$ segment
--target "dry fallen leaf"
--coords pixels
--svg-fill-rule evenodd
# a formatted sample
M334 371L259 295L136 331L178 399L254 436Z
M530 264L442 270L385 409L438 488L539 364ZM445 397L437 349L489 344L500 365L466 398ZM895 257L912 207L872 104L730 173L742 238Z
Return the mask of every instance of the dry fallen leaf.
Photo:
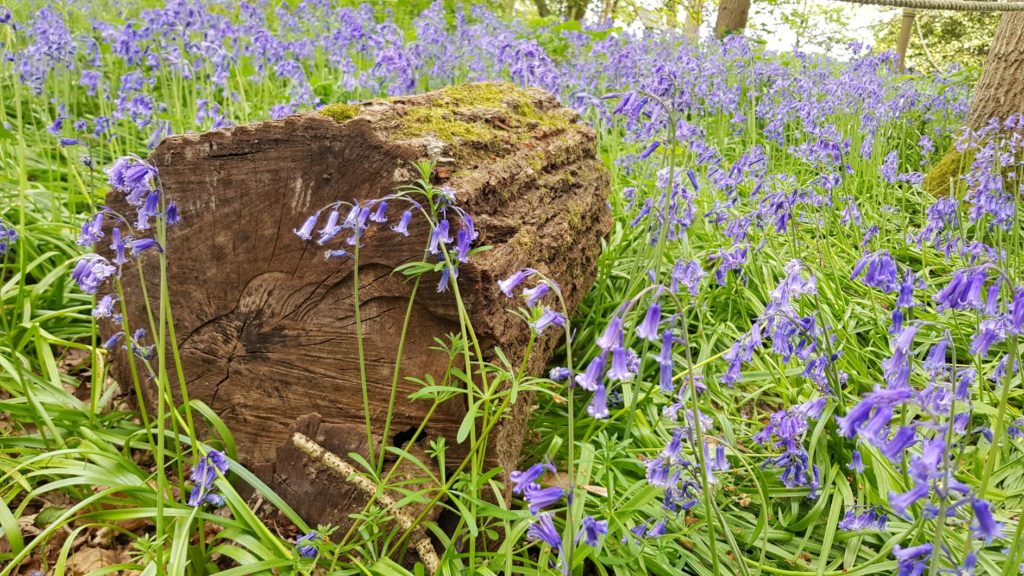
M85 546L72 554L69 562L72 574L76 576L83 576L99 569L122 562L120 551L117 551Z

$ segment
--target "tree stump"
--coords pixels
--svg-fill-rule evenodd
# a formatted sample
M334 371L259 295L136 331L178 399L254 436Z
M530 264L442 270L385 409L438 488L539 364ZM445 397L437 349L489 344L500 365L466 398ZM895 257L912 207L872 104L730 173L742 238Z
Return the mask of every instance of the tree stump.
M474 217L479 236L475 246L494 246L473 256L460 272L459 285L476 332L486 351L500 346L510 358L522 357L530 329L507 310L521 306L502 295L495 283L522 267L536 267L560 283L571 313L594 281L601 240L610 228L607 200L610 177L597 159L595 132L549 94L504 83L477 83L414 96L337 105L279 120L165 139L152 155L166 198L176 201L182 221L169 229L167 242L169 290L189 394L211 405L236 436L240 459L271 482L302 470L283 471L273 464L300 418L315 413L337 438L328 442L343 458L348 451L367 453L354 317L352 260L325 260L322 249L292 233L311 213L336 200L362 201L382 197L416 178L413 162L427 158L436 162L432 179L455 190L457 204ZM396 351L412 285L393 268L422 258L429 232L424 222L413 220L408 238L374 227L364 236L359 255L360 301L371 414L375 433L380 435L386 415ZM435 293L436 275L425 278L411 313L389 443L403 444L424 418L431 403L407 398L420 387L404 377L444 376L448 356L433 349L436 339L459 330L452 293ZM511 471L516 466L532 399L522 396L492 435L487 461ZM461 396L438 407L419 442L445 437L449 464L467 456L468 442L458 443L455 435L468 409ZM134 326L143 325L146 314L138 274L124 270L125 303ZM530 369L540 371L562 336L550 330L535 344ZM150 297L156 302L159 273L155 254L143 254L140 261ZM131 382L123 351L113 355L113 374L123 383ZM310 522L339 520L320 517L314 502L291 503L306 511ZM127 209L113 192L107 200L113 209Z

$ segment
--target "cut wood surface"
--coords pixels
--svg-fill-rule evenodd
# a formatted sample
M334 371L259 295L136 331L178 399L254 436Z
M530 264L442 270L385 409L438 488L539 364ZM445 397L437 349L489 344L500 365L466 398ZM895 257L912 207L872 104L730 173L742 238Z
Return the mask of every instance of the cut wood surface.
M325 424L353 432L328 443L338 453L367 452L361 391L354 315L352 259L325 259L322 248L293 234L309 214L337 200L361 201L382 197L415 179L414 160L435 160L434 184L452 187L459 205L475 218L479 245L494 248L477 254L461 270L459 284L475 329L486 351L498 345L512 358L521 357L530 334L527 325L506 310L520 306L499 293L496 281L527 265L547 273L561 285L571 312L594 281L601 239L611 228L607 205L608 173L595 157L596 134L546 92L499 83L479 83L413 96L343 105L258 124L167 138L152 154L166 197L177 202L182 223L170 228L167 242L169 289L189 394L209 404L233 430L242 462L266 472L300 417L317 413ZM408 239L383 227L372 227L364 237L359 254L360 301L371 414L376 434L381 433L386 416L397 347L412 284L394 266L423 258L428 232L426 222L413 220ZM405 377L444 376L448 356L434 349L436 339L459 330L453 294L435 292L438 275L430 275L417 295L405 344L390 442L405 441L425 417L431 402L408 400L420 386ZM523 396L491 438L490 462L511 469L519 456L531 399ZM449 463L466 456L468 445L455 440L466 409L463 397L444 403L430 419L420 443L445 436ZM131 323L141 326L147 315L137 273L125 270L124 290ZM538 372L563 336L550 329L536 346L530 368ZM150 297L156 302L159 275L156 258L144 253L141 261ZM114 373L123 384L131 381L123 353L114 356ZM123 209L114 193L107 196L112 208ZM388 216L396 221L400 209L394 206Z

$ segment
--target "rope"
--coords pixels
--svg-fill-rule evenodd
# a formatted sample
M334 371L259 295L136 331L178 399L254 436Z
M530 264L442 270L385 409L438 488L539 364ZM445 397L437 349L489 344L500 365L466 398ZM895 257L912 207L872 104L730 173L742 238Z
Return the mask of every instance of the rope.
M988 12L1024 11L1024 2L1014 2L971 0L837 0L844 2L882 6L926 10L973 11Z

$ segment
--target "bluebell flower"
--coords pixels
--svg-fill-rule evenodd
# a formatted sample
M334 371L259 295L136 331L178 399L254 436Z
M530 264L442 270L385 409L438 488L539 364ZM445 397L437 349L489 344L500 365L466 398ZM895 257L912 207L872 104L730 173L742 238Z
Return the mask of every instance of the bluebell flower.
M972 507L974 514L974 522L972 529L975 537L986 540L988 542L1002 537L1002 524L996 521L993 516L990 508L990 504L985 500L978 498L972 499Z
M987 266L983 265L977 267L958 270L950 281L934 298L937 303L939 312L946 309L971 310L981 310L984 305L981 294L984 284L987 279Z
M1020 335L1024 333L1024 286L1017 289L1011 308L1010 317L1010 328L1011 333Z
M601 349L607 351L615 347L621 347L623 340L623 333L622 318L619 316L613 316L602 335L596 342Z
M674 391L675 387L673 379L673 363L659 363L659 389L666 394L670 394Z
M903 493L890 492L889 497L889 503L891 508L898 514L905 517L907 516L906 511L920 499L925 498L929 495L929 488L927 483L916 483L914 487Z
M467 263L469 260L469 253L471 246L472 238L470 232L465 228L460 228L457 233L455 255L457 260L462 263Z
M201 458L191 472L190 477L194 485L187 502L189 506L197 507L206 501L206 497L212 490L214 482L219 475L227 474L228 468L228 462L226 457L223 453L216 450L211 450Z
M549 463L538 463L531 466L526 471L514 471L510 473L509 477L513 484L512 492L515 494L524 494L528 489L540 487L538 481L545 471L549 471L553 474L555 470L554 466Z
M564 315L549 308L545 307L542 312L539 318L530 325L540 335L549 325L564 326L566 319Z
M317 532L311 531L302 536L296 538L295 543L296 549L300 556L308 559L315 558L318 554L318 549L315 543L319 536Z
M607 353L603 353L592 359L583 373L575 375L575 381L582 389L593 392L597 391L601 386L603 378Z
M892 438L879 447L882 454L895 463L900 461L905 450L917 443L916 432L916 427L911 425L900 427L896 432Z
M105 235L102 229L104 217L104 212L100 211L82 225L80 237L77 243L82 246L90 246L98 242Z
M106 350L112 350L116 346L123 340L125 335L123 331L121 331L114 334L107 339L101 346Z
M591 400L586 409L589 415L596 419L602 419L606 418L610 415L607 403L607 392L605 386L598 385Z
M933 550L933 544L927 543L907 548L903 548L898 545L894 546L893 555L898 561L898 567L897 576L919 576L924 573L927 567L927 561Z
M514 273L509 277L507 279L498 281L499 288L504 295L510 298L513 297L512 293L526 278L534 273L534 270L529 268L524 268Z
M527 531L527 537L531 539L541 541L547 544L557 551L561 548L561 537L553 522L552 517L550 513L541 513Z
M405 236L409 236L408 227L411 221L412 217L412 210L407 210L402 213L400 218L399 223L392 227L391 229L396 232Z
M886 293L894 292L899 286L897 267L895 262L887 250L865 254L856 264L850 277L851 280L856 279L866 269L863 280L865 285L879 289Z
M978 354L983 357L987 354L990 348L995 344L1005 339L1007 334L1006 325L1008 320L1004 317L998 317L985 319L980 323L978 331L970 343L969 350L972 354Z
M564 381L568 379L573 376L573 372L566 367L555 367L550 370L549 375L549 379L558 382Z
M858 474L864 473L865 467L860 451L855 449L852 454L851 458L851 462L847 466L847 468Z
M613 381L629 381L634 377L635 373L630 367L628 362L629 356L626 349L619 347L615 347L612 351L612 358L611 365L607 374L608 378Z
M682 287L686 288L691 296L696 296L699 292L699 287L701 280L707 275L696 260L687 262L680 259L674 266L670 276L670 290L674 293L678 293Z
M542 488L535 484L531 484L526 487L524 494L524 498L528 504L529 511L535 515L541 510L559 502L565 495L565 490L559 487L554 487Z
M643 320L636 328L636 334L641 338L652 341L657 341L659 337L658 327L661 319L661 307L656 301L648 309Z
M163 249L155 239L149 238L142 238L140 239L136 239L131 242L131 248L132 254L136 256L148 250L155 250L159 252L163 252Z
M941 338L929 351L923 364L924 369L934 376L943 371L947 367L946 354L947 349L951 343L951 338L948 329Z
M916 303L913 297L916 280L916 276L912 271L908 270L904 275L899 287L899 292L896 303L897 307L909 308L915 306Z
M165 215L165 220L168 225L175 225L180 222L180 215L176 204L173 200L168 202Z
M375 209L369 217L370 222L383 223L387 222L386 212L389 204L384 200L380 200L376 205Z
M876 508L872 507L862 513L858 514L852 509L848 510L837 526L840 530L849 531L873 530L884 531L887 521L887 516L884 514L879 514Z
M546 282L542 282L531 288L523 290L522 295L526 300L527 306L532 308L545 296L550 292L550 285Z
M450 243L452 240L449 235L449 224L447 220L441 219L431 232L431 236L427 248L427 252L431 254L440 254L440 246Z
M95 254L91 254L85 256L79 260L71 274L72 279L76 282L81 290L88 294L95 294L102 283L115 274L117 268L111 264L107 259Z
M112 263L118 266L121 266L128 262L126 255L126 242L122 239L120 229L117 227L113 227L111 234L111 242L110 249L114 252L114 256Z
M647 537L652 538L659 537L667 532L667 520L663 518L658 520L650 529L647 533Z
M310 240L312 237L312 233L321 212L318 211L307 218L301 227L297 229L293 229L293 232L303 240Z
M111 316L113 312L113 307L117 300L116 296L112 294L107 294L101 298L92 312L92 316L96 318L106 318Z
M338 258L342 258L350 256L350 253L344 249L334 249L330 250L326 250L324 253L324 258L327 259Z
M319 232L317 243L321 245L334 238L344 228L338 223L340 216L338 209L332 209L326 221ZM312 230L312 227L310 227L310 234Z
M597 547L600 542L600 537L608 533L608 522L605 520L598 520L588 515L583 518L581 528L576 538L577 543L581 538L588 546Z

